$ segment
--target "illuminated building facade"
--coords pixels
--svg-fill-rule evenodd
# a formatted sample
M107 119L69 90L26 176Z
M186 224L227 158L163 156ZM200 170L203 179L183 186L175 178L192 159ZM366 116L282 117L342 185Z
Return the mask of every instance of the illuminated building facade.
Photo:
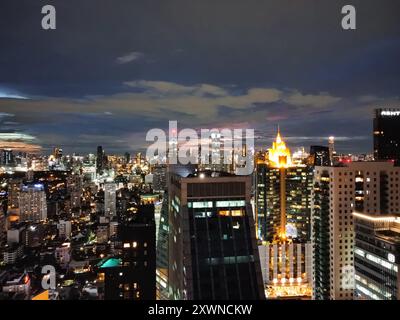
M399 271L400 257L400 217L392 215L384 215L360 214L354 213L355 229L355 248L354 252L355 274L355 299L368 300L400 300L400 275Z
M302 162L293 163L290 152L278 131L275 143L263 160L260 156L256 159L256 213L257 231L258 239L262 241L272 241L277 238L279 238L279 234L285 234L302 242L310 241L310 207L312 183L313 174L312 167L308 166Z
M11 149L3 149L2 151L1 164L4 166L12 166L15 164L14 161L14 157L13 150Z
M354 286L354 235L353 212L369 214L375 213L400 212L399 187L400 169L389 162L352 162L345 165L333 167L315 167L312 208L312 233L311 237L313 245L313 298L320 300L353 300Z
M288 241L284 242L279 242L275 241L275 243L259 245L259 251L263 278L266 289L265 288L266 299L279 299L292 298L309 299L311 296L311 274L312 263L311 256L312 252L311 243L304 243Z
M82 176L78 175L72 175L67 177L67 183L68 193L70 197L70 200L71 208L80 208L81 204L82 190L83 183Z
M174 174L170 175L169 188L169 269L168 278L170 295L170 299L199 300L208 299L212 300L245 299L255 300L264 298L262 277L255 235L254 224L250 200L251 176L237 176L226 173L218 173L209 171L196 173L185 177Z
M113 217L116 216L116 188L117 188L115 183L108 182L104 184L104 209L105 215L109 217Z
M46 195L43 184L28 184L26 185L22 185L21 190L19 196L20 220L21 222L26 221L37 222L42 221L47 219L47 208Z
M167 184L167 166L164 164L157 164L153 166L153 190L156 192L163 192L166 190Z
M162 300L168 300L168 275L169 255L168 257L169 249L169 235L168 212L168 193L164 193L164 197L162 203L160 215L160 221L158 227L157 234L156 263L157 267L156 271L157 281L157 299Z
M374 155L376 160L392 160L399 164L400 162L400 132L399 128L400 124L400 109L375 109L375 116L373 124L374 128L373 136L374 142Z
M10 179L8 187L8 205L10 209L14 209L19 207L19 196L23 181L22 179L14 178L15 179Z
M259 158L257 162L257 188L256 195L257 217L260 243L259 247L260 257L266 296L269 299L300 298L309 299L311 295L311 246L309 241L310 213L310 198L312 178L312 170L300 161L294 162L289 149L278 132L276 139L268 153L268 159L264 160Z
M0 207L0 245L6 238L6 217L4 212Z

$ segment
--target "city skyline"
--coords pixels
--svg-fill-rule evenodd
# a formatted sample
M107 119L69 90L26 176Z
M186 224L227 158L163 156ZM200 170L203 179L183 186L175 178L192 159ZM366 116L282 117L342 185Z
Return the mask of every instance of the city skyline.
M340 27L342 0L328 3L299 1L294 4L287 1L271 1L267 3L222 1L217 4L210 1L195 3L172 1L165 3L142 3L131 1L112 6L103 1L79 3L79 11L58 1L51 2L57 9L57 30L44 31L40 28L41 8L46 2L4 1L0 15L3 24L13 28L0 28L0 41L5 44L0 53L0 145L49 153L53 147L61 146L66 153L94 153L97 145L102 145L110 154L145 150L148 145L145 140L146 132L153 128L166 128L169 120L178 120L181 128L255 128L257 148L269 146L275 135L277 124L281 125L283 137L291 147L327 144L327 137L335 136L339 153L373 153L372 128L373 108L399 106L398 87L400 83L398 57L400 53L400 27L397 22L398 2L387 0L378 3L371 1L352 1L357 8L357 30L345 31Z

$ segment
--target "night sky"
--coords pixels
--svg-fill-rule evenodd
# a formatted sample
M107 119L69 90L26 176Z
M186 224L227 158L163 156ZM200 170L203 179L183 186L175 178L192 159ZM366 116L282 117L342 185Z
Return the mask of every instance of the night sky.
M269 147L278 125L291 148L327 143L327 136L337 136L336 148L340 152L371 152L373 107L400 107L400 0L381 0L343 1L321 0L180 0L137 1L131 0L0 0L0 147L9 146L47 152L54 146L62 146L65 152L94 153L97 145L103 145L107 153L121 153L145 148L149 143L145 141L146 132L152 128L166 128L169 120L178 120L178 128L256 128L257 146ZM357 8L357 31L344 31L341 27L341 6L351 4ZM41 28L41 6L51 4L57 8L57 30L46 31Z

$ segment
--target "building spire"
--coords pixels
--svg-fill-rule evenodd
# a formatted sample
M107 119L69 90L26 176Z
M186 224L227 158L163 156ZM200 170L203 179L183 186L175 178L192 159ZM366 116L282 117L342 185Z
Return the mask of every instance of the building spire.
M281 140L280 127L278 123L278 128L276 140L277 143L281 143L282 139Z

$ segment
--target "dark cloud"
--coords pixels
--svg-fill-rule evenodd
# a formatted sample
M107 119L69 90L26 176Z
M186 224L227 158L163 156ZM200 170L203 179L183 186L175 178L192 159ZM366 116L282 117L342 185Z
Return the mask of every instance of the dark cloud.
M187 126L252 126L262 131L266 141L273 136L278 121L288 137L315 137L315 142L322 143L321 137L332 135L344 137L365 137L353 145L355 151L370 151L372 108L384 105L398 106L400 79L400 25L398 21L399 0L352 0L357 10L357 31L345 31L340 28L341 8L348 1L306 0L241 1L237 0L167 1L51 0L1 0L0 11L0 117L2 130L16 130L35 137L45 149L62 144L67 151L94 151L96 144L103 143L116 152L143 147L145 132L152 127L166 127L169 119L176 119ZM52 3L57 8L57 31L41 30L41 6ZM352 146L350 139L342 139L342 148L349 151ZM296 139L293 144L312 144L312 140ZM15 114L7 120L1 114Z

